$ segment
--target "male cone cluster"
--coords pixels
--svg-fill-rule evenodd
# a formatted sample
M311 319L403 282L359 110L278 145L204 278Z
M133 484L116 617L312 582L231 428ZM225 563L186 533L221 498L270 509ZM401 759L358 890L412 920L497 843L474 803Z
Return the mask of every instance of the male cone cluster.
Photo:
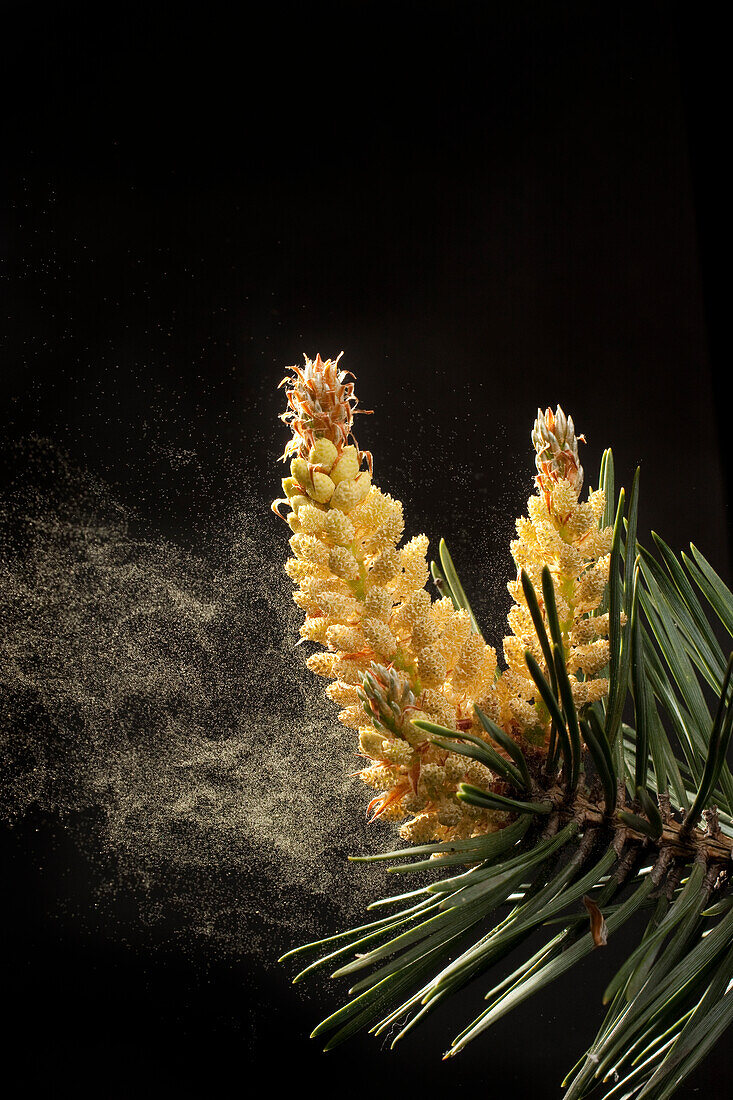
M512 736L541 753L549 738L550 722L527 669L524 652L530 648L542 666L543 660L519 580L508 585L515 602L508 616L511 634L504 641L505 670L498 670L496 653L473 628L469 612L456 609L448 596L433 600L428 590L427 538L420 534L401 545L404 529L402 504L372 484L372 455L360 451L352 430L357 400L337 362L316 357L286 377L288 408L283 418L293 433L282 458L290 458L290 476L283 480L284 495L273 507L287 505L293 555L284 568L297 586L293 599L306 613L300 636L324 647L307 658L311 671L332 681L325 693L340 706L339 720L356 733L355 750L368 759L359 776L378 793L368 807L373 816L401 822L400 835L413 843L466 838L496 830L512 819L509 815L472 806L455 797L460 783L501 792L501 781L480 763L438 747L412 722L421 718L452 730L487 737L474 712L475 704ZM597 491L581 504L582 475L573 423L559 410L539 415L533 434L537 456L537 491L528 502L528 517L517 521L518 538L510 547L518 570L525 569L539 591L542 568L548 564L553 577L574 697L579 705L599 698L608 690L607 680L599 675L608 660L608 617L596 614L607 584L611 529L599 527L604 508L603 492Z

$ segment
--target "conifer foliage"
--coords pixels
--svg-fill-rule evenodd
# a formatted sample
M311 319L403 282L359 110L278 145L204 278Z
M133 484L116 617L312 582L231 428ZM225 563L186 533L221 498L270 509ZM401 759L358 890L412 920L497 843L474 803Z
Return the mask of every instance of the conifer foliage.
M305 617L300 636L319 646L306 663L330 683L326 690L363 761L359 776L376 793L367 806L371 817L397 823L406 846L355 860L385 860L397 876L419 872L419 887L373 903L376 919L287 953L308 960L295 981L320 968L346 981L346 1001L312 1032L330 1050L360 1029L396 1033L393 1044L448 998L478 976L486 983L486 1008L447 1043L445 1058L453 1057L500 1019L600 947L613 951L614 933L637 913L647 922L637 945L619 965L602 998L607 1009L595 1039L564 1080L565 1100L586 1097L663 1099L672 1095L733 1020L733 901L729 872L733 847L733 778L725 759L733 730L732 661L718 639L733 637L733 595L695 545L679 556L658 536L638 538L639 473L617 493L612 452L603 453L597 487L586 490L574 423L561 409L539 411L532 432L536 466L535 489L510 548L518 571L507 584L512 600L502 658L485 643L444 541L430 566L422 534L403 544L403 506L374 485L372 455L360 450L352 431L357 399L338 362L317 357L282 381L287 386L290 472L274 510L287 506L293 555L285 566ZM539 932L545 940L508 974L501 961Z

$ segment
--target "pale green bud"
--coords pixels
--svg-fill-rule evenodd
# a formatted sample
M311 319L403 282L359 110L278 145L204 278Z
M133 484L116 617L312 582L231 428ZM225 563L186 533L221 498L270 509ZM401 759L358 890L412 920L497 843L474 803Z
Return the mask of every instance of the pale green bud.
M331 471L331 475L332 479L337 486L341 481L352 480L356 477L359 471L359 463L358 452L354 446L347 446L343 451L339 459L336 463Z
M329 440L324 438L316 441L309 453L308 460L311 465L322 467L330 471L336 460L338 452L334 444Z

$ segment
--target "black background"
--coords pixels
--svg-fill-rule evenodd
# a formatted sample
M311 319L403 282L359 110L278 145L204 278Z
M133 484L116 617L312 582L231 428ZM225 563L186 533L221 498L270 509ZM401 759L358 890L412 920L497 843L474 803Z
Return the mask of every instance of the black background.
M530 487L528 435L537 405L561 402L587 436L589 481L604 445L612 443L623 481L642 462L642 529L656 528L677 548L694 539L724 576L729 577L722 344L720 138L725 111L719 29L701 8L693 17L672 5L344 3L221 10L212 5L4 5L4 252L7 295L2 419L6 436L46 433L107 480L138 510L141 525L192 546L241 499L262 507L263 526L278 548L285 537L265 506L278 487L273 463L283 444L276 381L302 353L344 356L374 417L359 424L359 441L374 452L379 484L405 501L412 529L449 537L495 642L506 606L493 578L509 575L508 538ZM587 968L444 1066L438 1056L454 1026L450 1014L393 1055L365 1038L326 1058L305 1035L332 1000L325 994L296 996L270 958L213 963L137 944L133 918L123 939L48 915L68 893L78 907L94 873L54 821L31 818L3 836L5 993L14 1020L5 1034L7 1067L20 1061L32 1095L64 1081L79 1095L214 1095L232 1075L235 1089L288 1090L429 1094L430 1090L517 1089L548 1097L596 1029L602 977ZM723 1097L727 1057L721 1048L679 1094ZM196 450L196 473L172 472L155 458L164 447Z

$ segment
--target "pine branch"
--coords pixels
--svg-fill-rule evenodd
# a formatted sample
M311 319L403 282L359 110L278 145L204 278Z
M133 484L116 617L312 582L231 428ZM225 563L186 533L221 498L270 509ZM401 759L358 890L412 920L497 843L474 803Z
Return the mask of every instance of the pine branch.
M512 550L518 566L503 672L487 647L444 540L430 571L442 599L439 614L421 587L428 573L413 553L394 549L402 531L401 504L379 494L359 467L367 453L348 443L356 398L334 362L308 361L290 392L292 477L283 480L297 555L289 571L303 586L297 600L309 613L302 635L333 650L308 660L316 673L342 677L333 688L344 724L359 729L360 750L372 760L361 776L393 784L372 802L376 816L397 810L416 814L401 834L420 843L355 861L388 861L390 874L421 873L425 885L372 903L390 914L294 950L283 957L317 955L294 980L323 967L350 982L349 1000L313 1030L328 1051L364 1027L379 1035L399 1024L398 1040L471 980L492 973L486 1008L456 1036L444 1057L454 1057L471 1041L600 947L614 948L616 932L636 913L648 914L641 941L620 962L603 998L608 1012L592 1045L567 1076L565 1100L579 1100L605 1084L605 1096L667 1100L733 1019L733 895L729 884L733 849L733 779L725 758L733 735L733 658L722 651L708 611L733 635L733 596L697 548L679 557L654 533L655 553L637 543L639 471L628 494L616 491L613 453L603 452L599 492L579 505L583 475L573 421L560 410L539 412L533 433L538 487ZM497 979L494 969L543 925L556 931L509 974ZM623 721L631 699L634 726Z

